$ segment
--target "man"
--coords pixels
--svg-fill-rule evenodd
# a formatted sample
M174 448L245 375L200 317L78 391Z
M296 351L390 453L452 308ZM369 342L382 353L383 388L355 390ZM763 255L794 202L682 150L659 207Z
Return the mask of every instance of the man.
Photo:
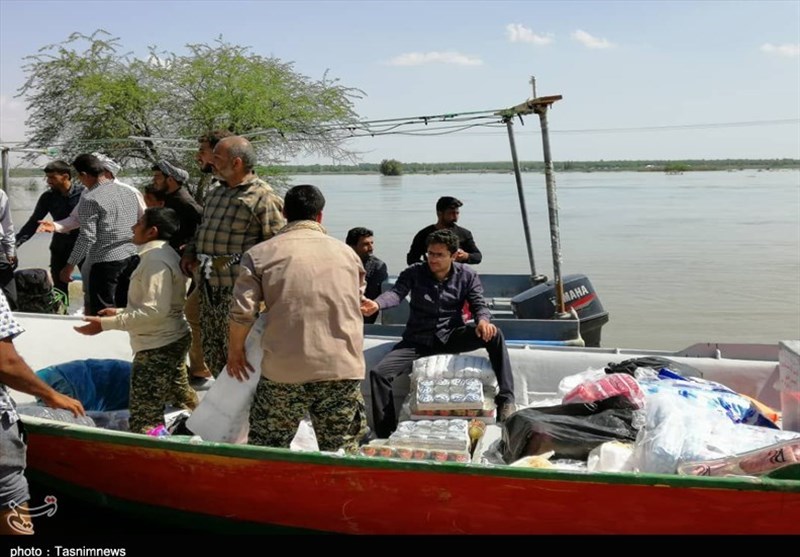
M165 192L157 189L151 184L144 189L143 197L147 208L160 207L165 207L166 196Z
M426 242L429 234L437 230L449 229L454 232L459 241L459 248L456 253L456 262L476 265L482 261L482 255L476 244L470 231L457 225L460 209L463 203L454 197L446 196L440 198L436 204L437 222L422 229L415 236L407 256L407 264L411 265L424 259L426 248Z
M71 178L71 167L65 161L52 161L45 166L44 171L49 189L41 194L29 219L16 235L16 247L18 248L30 239L36 232L40 222L49 213L54 220L61 220L67 218L76 206L85 189L83 185L79 183L73 184ZM61 269L67 264L67 260L74 246L78 233L77 228L67 232L56 232L53 236L50 243L50 269L54 287L67 296L68 292L68 284L60 279Z
M91 153L99 162L104 180L109 180L133 193L136 197L137 211L137 218L141 217L147 207L142 192L130 185L120 181L116 177L121 171L122 167L116 161L105 155L98 152ZM54 222L40 220L36 232L67 233L80 228L78 213L80 202L89 190L84 188L78 201L68 216ZM87 261L79 262L82 279L82 288L84 296L84 311L87 312L90 305L90 299L88 287L91 273L91 262ZM129 278L139 259L135 257L128 261L127 267L120 273L118 280L121 285L120 291L127 292Z
M495 398L498 421L503 421L515 411L512 374L507 350L502 332L490 323L491 316L483 297L483 289L477 274L473 269L456 261L458 250L458 238L451 230L438 230L429 235L427 241L427 262L413 264L401 273L392 289L380 295L375 301L367 300L362 304L362 314L367 315L396 306L410 293L410 314L402 339L370 373L373 417L376 432L380 438L388 437L397 425L392 386L394 378L410 372L412 361L421 357L445 353L458 353L482 348L486 349L499 386L499 392ZM465 325L461 312L466 301L476 322Z
M226 130L216 130L203 135L198 138L198 151L196 155L196 160L203 174L213 174L213 152L218 142L225 138L233 136L233 134Z
M223 181L206 197L202 220L192 241L187 244L180 265L187 276L199 269L201 339L206 363L213 376L217 376L226 364L228 349L228 327L221 324L227 323L228 311L231 303L234 283L239 271L239 262L243 253L255 245L274 236L286 222L282 214L283 202L270 186L255 174L256 152L245 138L233 136L219 140L214 149L213 162L214 173Z
M354 250L361 260L366 272L366 284L365 297L373 300L381 294L382 284L388 277L388 273L386 264L378 258L373 255L374 249L374 235L372 231L363 227L356 227L348 231L346 238L346 244ZM364 323L370 324L375 322L378 314L376 313L370 316L363 316Z
M78 205L78 216L80 223L79 236L65 266L60 273L61 281L70 282L72 273L77 264L83 260L82 272L83 280L87 283L88 300L85 315L97 315L102 308L125 307L127 300L128 279L136 260L136 249L131 240L131 229L138 219L139 209L139 200L132 189L108 178L106 171L97 157L87 154L81 154L72 163L87 191Z
M86 325L74 327L77 332L88 335L95 335L105 330L128 330L134 355L131 376L130 403L130 428L132 432L144 433L164 422L164 409L166 404L173 404L192 411L198 404L197 394L189 387L185 366L185 362L191 340L189 327L183 315L186 286L186 280L180 269L180 258L169 244L170 237L179 230L179 220L174 210L167 208L149 208L133 227L133 242L138 248L140 261L131 277L127 306L123 309L107 308L100 311L98 317L85 317Z
M184 185L189 182L189 173L165 160L161 160L151 168L153 172L153 187L164 194L164 206L175 211L180 222L180 230L170 239L170 245L182 256L186 244L193 239L202 218L202 207L197 203ZM189 368L190 378L196 386L206 386L206 379L212 375L204 361L200 325L199 293L196 282L192 280L184 311L192 332L192 340L189 355Z
M142 192L133 186L119 180L118 176L122 169L121 165L106 155L95 151L92 155L96 157L100 162L105 171L104 176L109 179L114 181L115 183L128 189L136 195L138 208L138 214L137 218L141 218L147 207L146 206Z
M161 160L152 167L153 173L153 184L156 189L165 192L165 207L173 209L177 213L180 223L180 230L170 239L170 244L181 256L187 242L192 239L202 218L202 208L195 200L185 186L189 183L189 173L165 160Z
M71 411L76 416L85 415L83 407L79 401L59 393L41 380L31 369L16 351L12 339L25 331L14 319L4 295L0 291L0 535L21 533L11 527L8 520L18 507L22 513L28 510L26 503L30 497L27 481L24 476L26 449L24 431L14 404L6 386L16 390L39 398L49 407ZM33 533L32 526L29 533Z
M12 310L16 309L17 305L17 294L14 273L18 263L15 245L15 232L8 197L4 190L0 190L0 249L0 283L0 288L5 294Z
M320 223L325 200L318 188L310 185L292 187L285 197L284 213L288 223L275 237L248 250L242 260L230 311L230 340L227 364L229 374L242 382L253 370L245 356L245 341L263 300L267 309L268 318L261 341L264 352L259 380L250 414L249 444L288 448L300 421L307 411L310 415L320 450L356 452L359 440L366 434L366 410L360 387L365 371L363 355L363 325L359 307L365 274L358 256L342 242L328 236Z

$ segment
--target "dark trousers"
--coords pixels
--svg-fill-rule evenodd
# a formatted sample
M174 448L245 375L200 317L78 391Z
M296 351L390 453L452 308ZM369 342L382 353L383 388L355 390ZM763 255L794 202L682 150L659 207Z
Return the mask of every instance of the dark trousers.
M0 287L5 295L6 298L12 311L16 310L18 306L17 301L17 293L14 270L16 268L10 264L4 254L0 258Z
M59 277L62 269L67 265L68 259L74 246L77 236L56 233L50 245L50 270L54 288L59 290L68 296L69 292L69 284L61 281Z
M133 256L123 260L108 262L98 262L92 263L89 278L88 290L89 294L89 300L88 315L97 315L101 309L113 307L124 308L127 304L127 295L131 275L139 260L139 256Z
M471 324L455 329L444 344L437 339L432 346L426 346L403 340L394 347L369 374L370 379L373 419L376 434L380 438L387 438L397 428L397 415L395 407L392 384L396 377L410 373L413 361L419 358L439 354L453 354L482 348L486 349L499 386L499 392L494 401L499 405L504 402L514 402L513 379L508 352L505 343L503 333L498 329L496 335L486 343L475 334L475 325Z

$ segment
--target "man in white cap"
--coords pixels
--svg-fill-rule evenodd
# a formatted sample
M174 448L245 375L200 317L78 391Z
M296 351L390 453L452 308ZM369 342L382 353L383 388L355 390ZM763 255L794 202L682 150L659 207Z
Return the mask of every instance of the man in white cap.
M98 158L89 154L78 155L73 164L79 178L88 190L78 205L78 216L80 224L80 232L67 264L61 271L61 280L69 283L75 267L83 260L82 275L85 285L88 277L88 302L85 308L86 315L97 315L104 308L125 307L127 300L128 280L137 262L136 249L132 242L132 228L139 218L138 198L130 188L120 184L106 176L107 170Z
M146 208L143 194L136 188L126 183L119 181L116 177L122 170L121 165L109 157L98 152L91 153L99 162L103 170L103 177L131 191L135 194L137 202L137 214L140 219ZM78 229L80 224L78 214L80 199L67 217L56 221L40 220L36 232L45 232L65 234ZM81 282L84 296L84 306L89 307L88 280L91 271L90 262L87 261L80 265L81 275L85 279ZM129 278L134 268L123 271L123 282ZM81 192L81 201L88 190L84 188ZM58 277L53 277L54 281L63 284ZM130 263L135 267L136 259ZM127 282L123 285L127 292Z

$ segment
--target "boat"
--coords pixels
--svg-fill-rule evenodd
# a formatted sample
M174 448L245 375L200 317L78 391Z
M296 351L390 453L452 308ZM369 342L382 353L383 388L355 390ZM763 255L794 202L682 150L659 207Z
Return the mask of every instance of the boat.
M709 477L621 473L584 473L485 465L398 460L208 442L185 436L159 438L23 416L29 435L27 476L35 483L104 508L154 517L163 522L222 532L260 532L273 531L383 534L800 534L800 480L765 477ZM635 350L523 344L509 346L517 389L517 402L524 405L553 392L564 375L640 356L660 355L697 368L704 378L720 382L770 405L779 406L778 345L699 344L675 353ZM83 337L72 330L79 317L16 314L26 332L15 339L15 345L34 370L75 358L131 358L126 334L116 331L105 332L102 338ZM369 335L365 342L365 357L368 367L378 361L398 339ZM397 396L402 396L409 385L397 384ZM614 512L608 512L608 502L614 500ZM52 339L44 350L42 338Z
M368 534L800 534L800 479L776 477L715 477L620 473L585 473L471 463L417 461L296 451L207 441L188 436L154 437L23 416L29 435L27 474L32 481L102 507L145 515L209 531L263 532L268 530ZM518 405L525 406L553 396L562 377L637 357L660 356L694 367L703 378L718 382L774 408L787 398L775 388L780 376L779 345L697 344L679 352L600 348L600 329L609 318L584 275L561 276L557 210L547 134L546 110L561 96L539 97L499 113L508 128L531 270L531 275L481 275L490 309L508 341ZM515 117L535 113L540 117L544 144L554 277L550 282L535 271L517 158L511 126ZM106 358L131 359L127 334L108 330L100 339L84 337L71 330L79 317L16 314L27 332L13 341L33 370L76 359ZM370 370L398 340L409 308L404 304L382 314L380 324L366 326L364 358ZM409 390L409 380L399 379L393 388L399 402ZM447 121L452 115L422 119Z

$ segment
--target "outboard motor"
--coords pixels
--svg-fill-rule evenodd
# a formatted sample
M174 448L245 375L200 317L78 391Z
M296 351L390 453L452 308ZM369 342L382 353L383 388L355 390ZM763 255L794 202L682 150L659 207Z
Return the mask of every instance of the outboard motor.
M587 276L580 274L574 274L563 277L564 300L566 309L575 309L579 318L581 335L587 347L600 347L601 328L609 319L609 314L604 309L595 290ZM519 293L511 299L511 306L516 319L552 319L556 310L555 282L551 280Z

